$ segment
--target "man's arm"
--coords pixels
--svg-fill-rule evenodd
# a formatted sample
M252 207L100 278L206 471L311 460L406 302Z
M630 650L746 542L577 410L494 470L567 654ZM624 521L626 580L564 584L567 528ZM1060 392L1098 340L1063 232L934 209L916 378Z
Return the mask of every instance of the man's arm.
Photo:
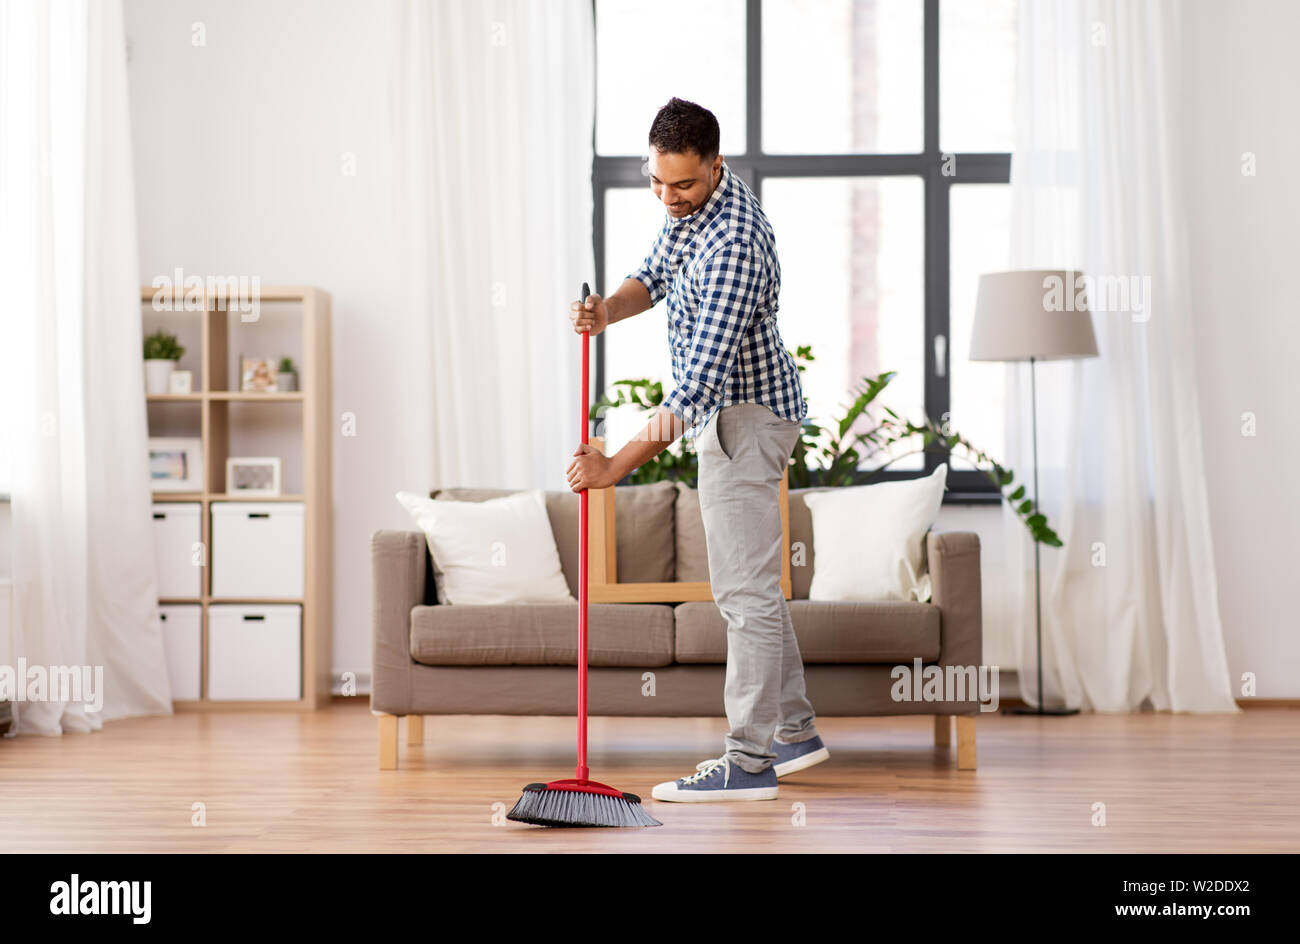
M682 434L685 428L672 412L661 406L640 433L630 441L614 456L607 457L597 454L587 445L580 445L566 474L574 491L589 487L603 487L614 484L664 450ZM575 330L597 334L612 324L650 309L657 300L650 287L662 298L662 288L644 266L635 276L627 278L614 294L604 299L595 296L574 305L573 321Z
M572 490L613 485L667 448L717 401L724 383L734 369L740 345L759 300L764 279L759 267L749 256L747 245L730 241L714 252L707 266L701 310L688 358L688 375L658 408L644 429L611 458L597 454L588 445L580 445L566 473ZM608 325L647 310L664 297L666 289L658 272L664 237L662 232L644 263L610 298L593 303L593 309L575 312L575 329L598 332Z
M702 301L686 364L686 375L659 407L641 432L613 456L591 455L590 446L579 446L568 472L569 483L576 492L583 488L601 488L619 481L671 445L682 432L714 407L735 367L742 342L762 298L764 278L761 266L750 257L748 245L731 241L714 252L707 263Z
M609 325L649 309L663 299L666 293L666 286L661 276L666 228L661 231L646 258L636 272L628 276L620 287L606 302L606 312ZM615 481L620 480L668 448L686 430L681 421L667 406L660 405L641 432L610 458L609 463Z
M669 446L683 433L685 428L680 419L661 404L640 433L631 440L610 459L616 482L620 480L656 456Z
M653 306L651 296L643 282L635 278L627 278L615 292L604 300L608 324L613 324L648 310Z
M685 430L680 420L665 407L660 406L642 431L613 456L604 456L588 443L580 444L566 472L571 489L576 492L586 488L603 488L612 486L668 447Z

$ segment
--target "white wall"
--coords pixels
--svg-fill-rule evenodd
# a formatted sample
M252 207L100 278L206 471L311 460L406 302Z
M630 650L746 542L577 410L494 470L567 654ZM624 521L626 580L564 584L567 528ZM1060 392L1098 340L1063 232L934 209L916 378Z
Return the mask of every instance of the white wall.
M406 394L392 386L384 366L394 338L387 107L389 6L384 0L229 0L219 5L199 0L126 0L141 250L141 281L181 265L187 272L259 275L264 282L321 285L334 295L334 406L357 413L358 437L335 437L335 668L366 673L370 662L368 538L375 528L409 526L391 495L398 489L425 486L396 480L393 460L403 449L392 419ZM1285 107L1300 82L1300 62L1286 44L1300 29L1300 6L1281 0L1257 0L1248 4L1188 4L1188 147L1194 203L1189 238L1198 284L1194 312L1221 607L1232 673L1258 672L1261 697L1300 697L1300 680L1283 669L1300 663L1291 560L1282 547L1300 522L1300 497L1294 488L1297 385L1289 362L1300 345L1300 321L1288 289L1300 212L1300 190L1291 175L1300 155L1300 132ZM986 662L1012 664L998 582L1003 535L995 509L945 508L938 527L977 530L985 547ZM1240 176L1243 151L1258 155L1258 177ZM1259 435L1241 437L1241 413L1257 415ZM356 154L356 177L341 174L343 152ZM206 47L191 45L194 23L206 26Z
M1198 370L1221 613L1232 677L1256 672L1262 698L1300 698L1300 647L1295 546L1300 525L1300 460L1296 356L1300 348L1300 316L1295 289L1297 226L1300 221L1300 128L1295 119L1295 91L1300 88L1300 58L1295 55L1294 38L1300 31L1300 5L1288 0L1251 0L1245 3L1189 4L1186 75L1188 136L1186 146L1193 195L1189 233ZM1242 176L1244 152L1255 154L1257 176ZM1243 413L1255 414L1257 435L1242 436Z
M387 38L391 12L386 0L272 0L229 0L218 5L200 0L126 0L142 283L180 266L189 274L258 274L264 283L316 284L332 292L334 303L334 410L358 413L358 438L335 437L335 598L334 667L369 673L370 609L368 537L378 527L408 527L409 521L391 496L399 488L423 489L427 483L397 482L391 459L402 451L393 416L404 394L387 382L384 352L398 343L387 318L393 311ZM979 531L985 549L986 661L1009 666L1013 650L1007 640L999 590L1002 528L995 508L945 508L937 527ZM356 154L357 176L339 173L343 152ZM201 23L205 47L192 44Z
M333 296L334 514L334 668L368 674L370 663L369 536L377 528L407 525L393 494L400 488L423 484L395 482L393 458L401 453L393 421L407 392L394 390L384 363L401 340L393 337L394 285L390 231L388 77L389 3L379 0L335 2L234 0L126 0L126 13L142 284L179 266L188 274L258 275L264 284L313 284L328 290ZM336 417L345 411L356 413L357 437L342 438ZM344 153L355 154L356 176L343 174ZM192 44L200 23L206 46Z

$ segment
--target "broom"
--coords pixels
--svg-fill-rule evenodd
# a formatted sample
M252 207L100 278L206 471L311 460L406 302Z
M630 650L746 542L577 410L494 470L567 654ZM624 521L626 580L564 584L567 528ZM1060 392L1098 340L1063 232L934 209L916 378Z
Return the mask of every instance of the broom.
M585 487L580 493L579 647L578 734L577 766L574 779L528 784L506 819L514 821L552 827L634 827L663 825L644 811L639 797L590 779L587 763L587 713L588 491ZM588 444L589 412L589 332L582 332L582 402L581 441ZM583 282L580 301L584 303L590 292L588 285Z

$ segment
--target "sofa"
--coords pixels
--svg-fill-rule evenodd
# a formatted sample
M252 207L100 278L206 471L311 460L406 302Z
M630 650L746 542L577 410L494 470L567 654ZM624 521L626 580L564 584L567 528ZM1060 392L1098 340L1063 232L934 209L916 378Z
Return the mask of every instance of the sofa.
M424 533L417 530L381 530L372 535L373 621L372 712L378 717L380 769L398 766L398 718L407 718L407 745L422 744L424 715L576 715L577 603L456 606L437 603L432 560ZM819 716L932 715L935 746L948 746L955 718L958 769L975 769L975 718L981 707L974 696L952 701L895 699L894 666L976 667L981 664L982 647L979 540L972 532L927 533L922 543L932 588L930 601L831 602L808 599L815 561L811 514L803 498L815 488L788 491L792 597L788 604L804 663L808 695ZM726 656L726 622L710 600L676 603L589 603L589 713L612 716L725 716L722 698ZM617 570L619 582L708 581L707 560L697 492L681 483L663 483L615 488ZM548 491L544 497L563 572L577 601L579 496L570 491ZM432 491L434 500L481 501L510 494L510 490L454 488Z

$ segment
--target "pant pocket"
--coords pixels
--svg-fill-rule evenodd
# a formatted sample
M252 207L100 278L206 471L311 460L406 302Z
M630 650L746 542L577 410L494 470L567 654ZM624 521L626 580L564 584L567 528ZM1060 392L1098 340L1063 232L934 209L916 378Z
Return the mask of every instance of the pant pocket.
M728 448L724 440L723 419L724 421L724 409L719 409L716 413L713 421L714 431L714 437L716 441L720 452L729 463L733 458L732 452Z

